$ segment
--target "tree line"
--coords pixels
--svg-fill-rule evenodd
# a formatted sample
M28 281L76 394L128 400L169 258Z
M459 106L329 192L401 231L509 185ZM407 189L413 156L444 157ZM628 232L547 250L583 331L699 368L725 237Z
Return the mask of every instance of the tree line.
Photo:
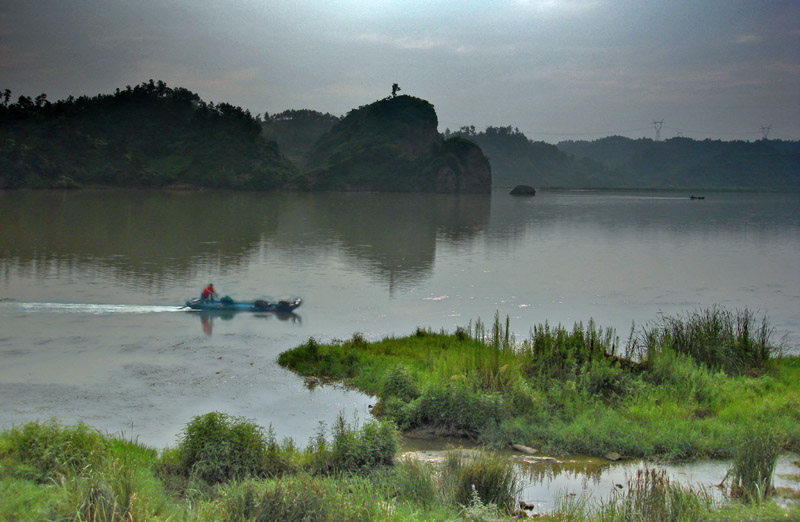
M15 103L10 103L11 93L7 88L3 93L3 103L0 109L0 188L37 187L71 187L91 185L160 186L175 184L192 184L197 186L266 189L275 188L294 174L296 169L280 152L276 144L263 138L259 118L240 108L226 103L203 102L197 94L185 88L170 88L162 81L151 81L95 96L69 97L51 104L44 93L36 97L20 96Z

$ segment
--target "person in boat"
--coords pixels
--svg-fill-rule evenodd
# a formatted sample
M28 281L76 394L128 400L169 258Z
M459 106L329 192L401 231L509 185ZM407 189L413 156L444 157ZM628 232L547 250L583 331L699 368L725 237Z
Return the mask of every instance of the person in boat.
M206 301L213 301L217 295L212 283L211 283L205 287L201 294L201 300Z

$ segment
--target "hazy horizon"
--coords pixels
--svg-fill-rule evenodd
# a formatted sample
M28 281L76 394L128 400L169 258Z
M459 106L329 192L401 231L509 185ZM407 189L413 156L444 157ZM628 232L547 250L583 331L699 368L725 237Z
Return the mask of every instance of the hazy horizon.
M683 136L696 139L758 140L768 126L770 139L800 140L800 1L642 2L589 0L511 0L463 4L449 0L392 2L285 0L213 0L197 6L186 0L159 1L85 0L78 2L42 0L34 2L6 2L0 5L0 89L11 89L13 98L46 93L51 101L73 96L102 94L152 79L196 91L205 101L226 102L248 109L254 114L304 108L338 115L391 94L392 83L399 83L402 93L426 99L436 107L440 131L472 124L477 128L513 126L536 141L593 140L612 135L656 138L654 121L662 121L661 139Z

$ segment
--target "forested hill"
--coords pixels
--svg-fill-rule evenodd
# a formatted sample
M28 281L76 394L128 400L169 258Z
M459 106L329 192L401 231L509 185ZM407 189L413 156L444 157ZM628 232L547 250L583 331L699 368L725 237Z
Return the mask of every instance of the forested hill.
M488 127L485 131L477 132L474 126L466 126L454 132L445 130L444 138L458 137L465 138L477 144L489 158L492 170L493 186L510 187L522 184L543 188L575 188L617 186L620 182L617 178L615 170L607 168L599 162L588 159L576 159L560 151L555 145L531 141L520 130L510 127Z
M300 110L287 110L280 113L271 115L265 114L262 126L265 137L270 140L277 142L282 152L298 166L304 165L304 158L307 153L321 136L331 130L341 119L337 116L306 109Z
M164 83L151 81L110 94L66 99L51 104L43 94L34 99L22 95L16 103L9 103L9 91L0 109L0 188L31 187L70 187L92 185L138 186L165 186L175 184L190 184L203 187L266 189L277 188L296 173L296 169L279 151L277 144L263 138L260 121L240 108L224 103L215 104L202 101L197 94L182 88L170 88Z
M557 144L560 150L577 158L594 160L618 171L619 179L633 187L690 187L695 188L794 190L800 189L800 141L760 140L754 142L707 140L700 141L687 138L674 138L663 141L654 141L650 139L633 139L617 136L613 136L593 141L567 141Z
M353 110L319 139L307 154L305 164L309 170L295 181L295 188L311 190L474 193L488 193L491 189L491 171L489 163L479 147L470 141L459 138L443 139L437 130L438 120L433 106L425 100L403 95L380 100Z

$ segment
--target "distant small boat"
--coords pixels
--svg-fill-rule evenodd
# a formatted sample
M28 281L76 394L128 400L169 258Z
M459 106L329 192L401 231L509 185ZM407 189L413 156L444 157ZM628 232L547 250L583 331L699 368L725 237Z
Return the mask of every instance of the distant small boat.
M699 200L703 200L704 198L704 196L696 196L692 194L690 197L690 199L695 200L695 199Z

